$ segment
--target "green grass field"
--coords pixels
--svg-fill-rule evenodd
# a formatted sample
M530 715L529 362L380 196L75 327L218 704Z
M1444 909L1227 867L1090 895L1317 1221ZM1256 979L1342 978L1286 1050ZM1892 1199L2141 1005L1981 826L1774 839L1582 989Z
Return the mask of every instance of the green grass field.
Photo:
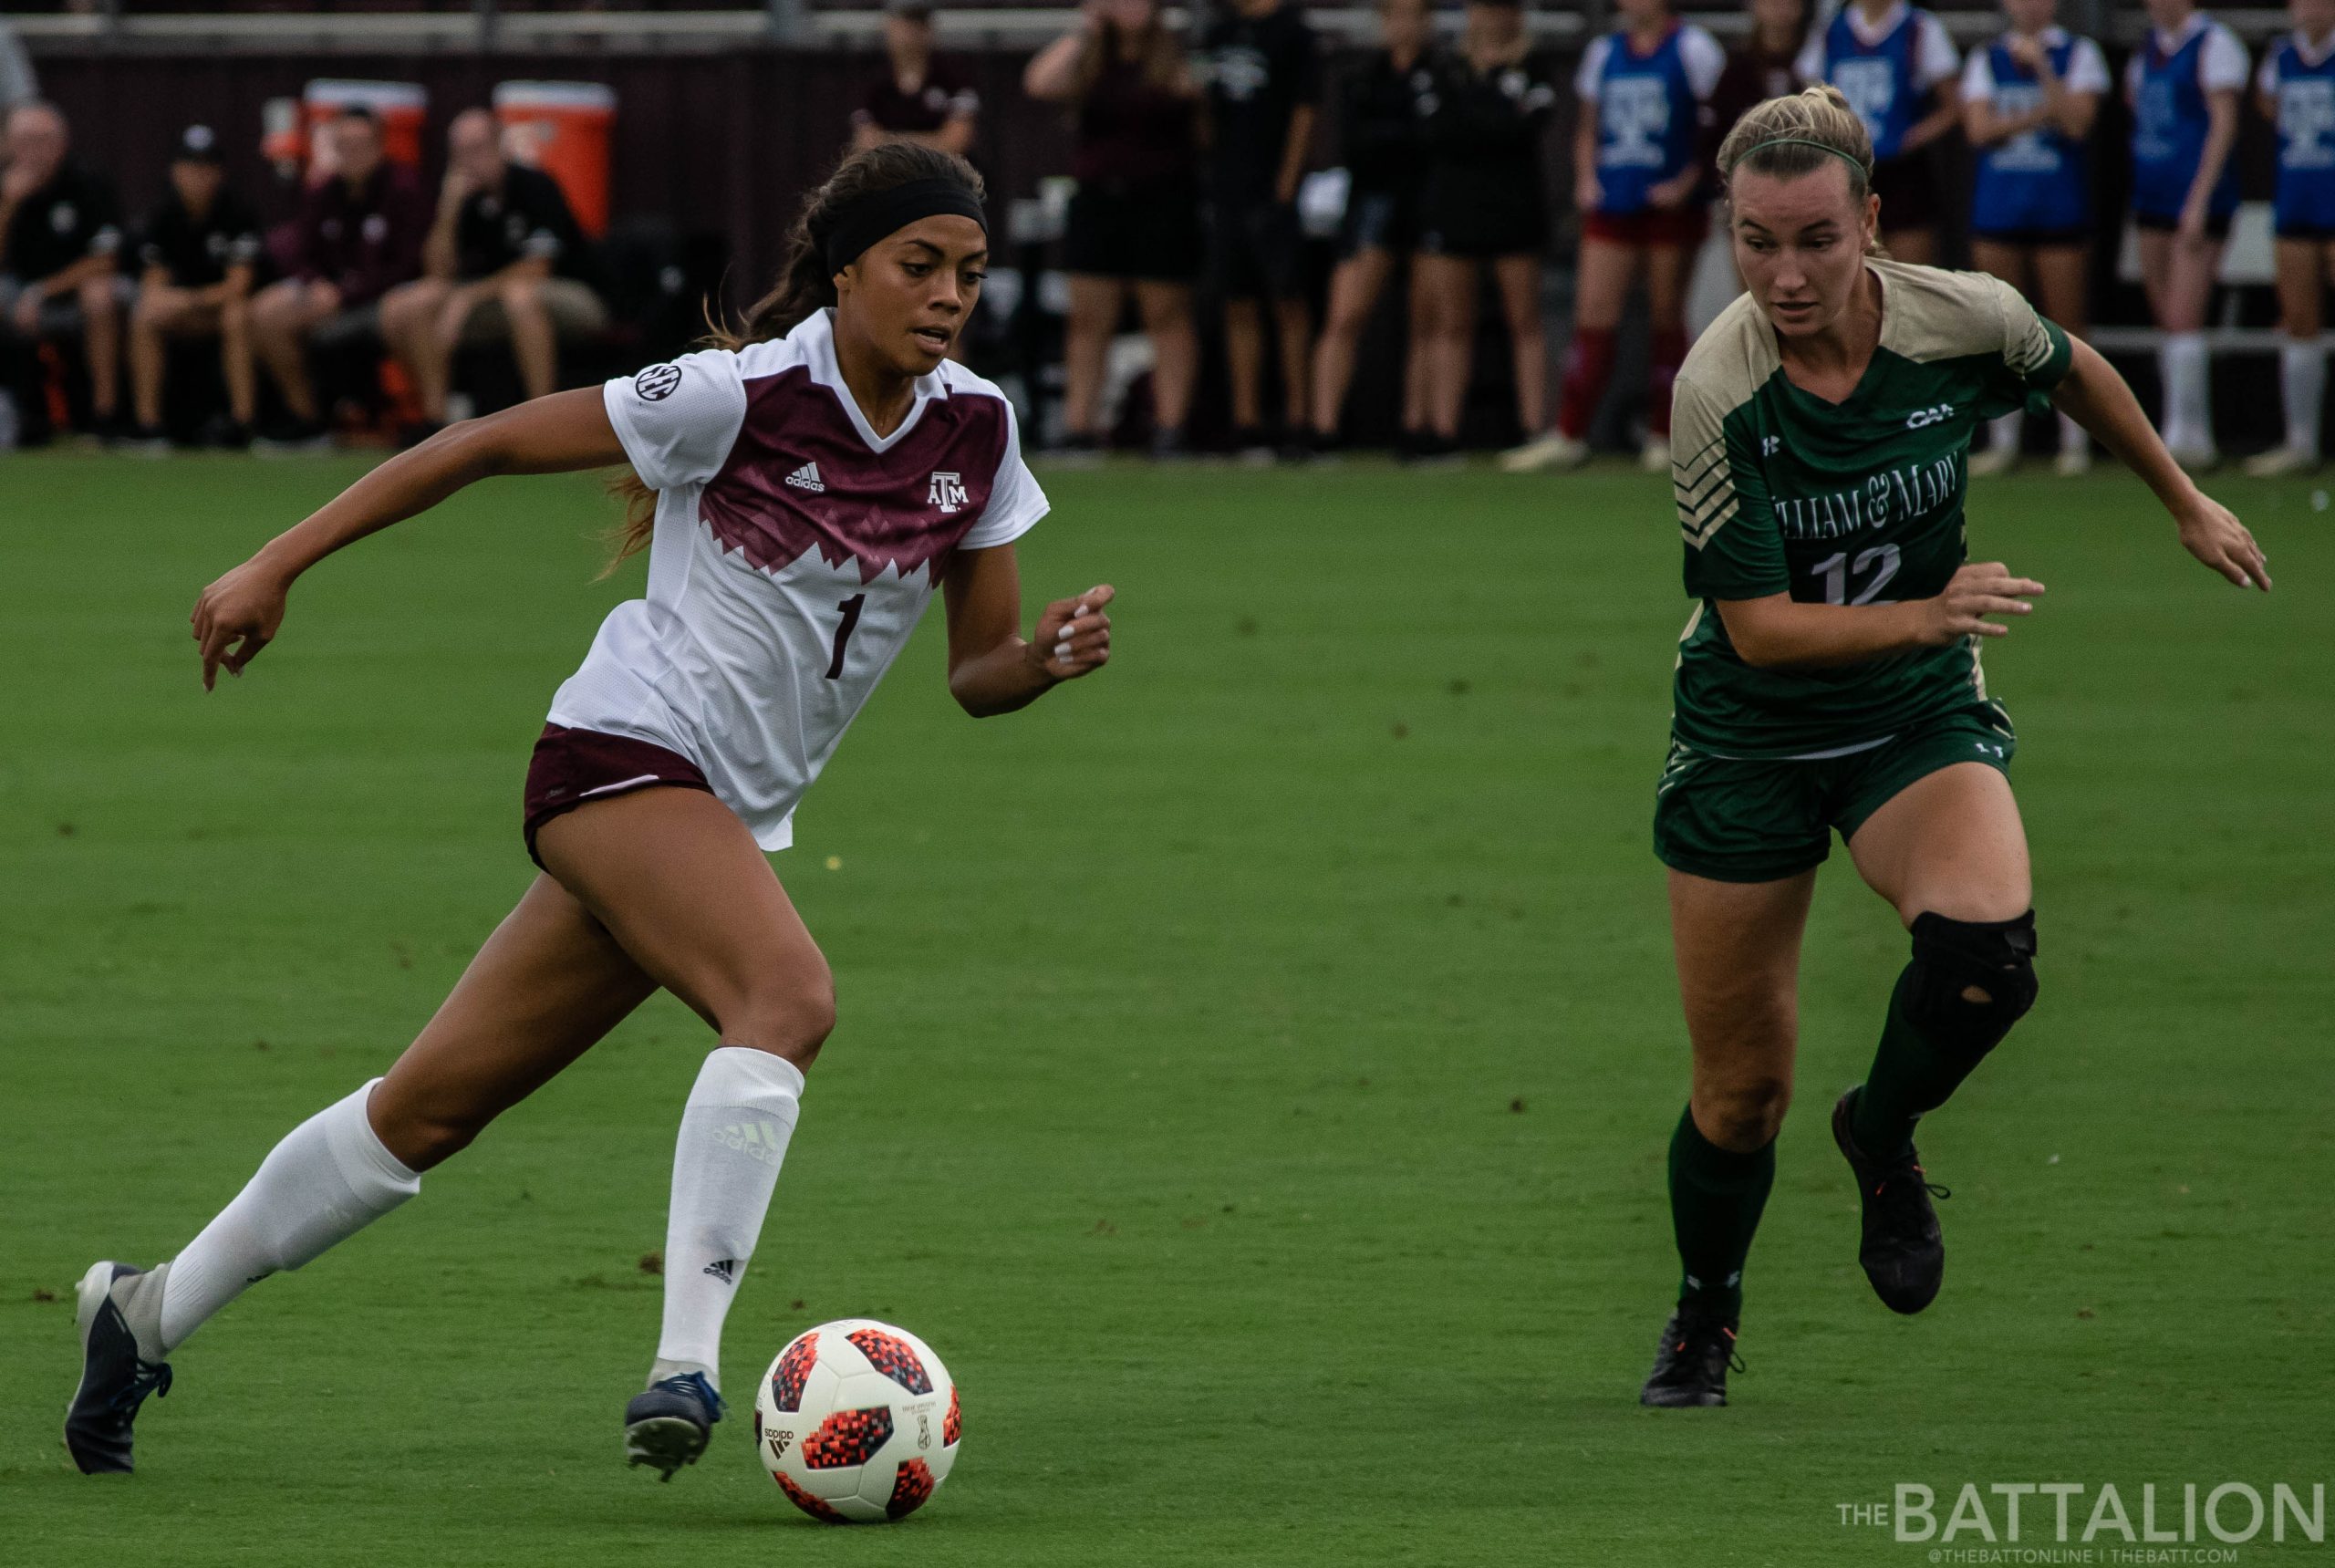
M200 586L356 474L352 463L59 457L0 462L0 602L14 637L0 730L0 1563L74 1564L127 1550L193 1564L1927 1563L1931 1551L1841 1518L1906 1480L1935 1488L2065 1480L2163 1496L2185 1484L2335 1482L2326 1415L2335 1287L2335 524L2301 484L2223 487L2266 541L2279 592L2243 597L2191 564L2137 483L2013 480L1980 489L1973 543L2050 585L2046 607L1987 659L2024 736L2015 775L2036 849L2045 992L2037 1012L1924 1136L1951 1249L1946 1294L1925 1318L1893 1319L1857 1272L1855 1198L1822 1116L1865 1065L1905 938L1837 857L1819 897L1804 984L1803 1087L1752 1271L1734 1408L1649 1414L1634 1402L1675 1280L1661 1167L1686 1076L1648 819L1682 599L1666 486L1618 470L1557 481L1385 469L1050 472L1057 511L1022 551L1032 599L1116 581L1116 663L1021 716L972 724L946 699L936 616L810 798L780 870L836 969L843 1008L727 1340L733 1396L799 1327L865 1312L925 1334L965 1390L963 1455L936 1504L894 1530L835 1531L798 1517L763 1474L738 1421L670 1487L620 1464L617 1417L651 1356L671 1129L708 1035L664 998L427 1182L423 1198L326 1260L255 1289L177 1355L177 1390L145 1409L134 1480L74 1474L57 1430L75 1375L70 1284L94 1257L165 1257L228 1198L285 1129L389 1064L531 875L516 834L519 781L551 691L638 575L592 581L607 507L588 478L497 482L325 566L300 587L283 637L243 681L203 695L183 620ZM2268 1527L2242 1558L2316 1561L2335 1547L2269 1546ZM2024 1542L2050 1543L2049 1501L2029 1501Z

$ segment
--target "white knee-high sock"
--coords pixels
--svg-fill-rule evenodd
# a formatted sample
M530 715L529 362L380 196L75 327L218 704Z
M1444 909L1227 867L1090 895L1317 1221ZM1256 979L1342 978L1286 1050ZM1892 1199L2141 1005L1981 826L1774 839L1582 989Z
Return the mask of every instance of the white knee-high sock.
M389 1152L369 1125L366 1106L377 1079L300 1124L272 1150L245 1187L168 1266L160 1314L160 1338L165 1354L185 1341L196 1328L250 1284L278 1270L296 1269L419 1193L420 1179Z
M1988 451L2016 452L2022 442L2024 412L2015 411L1998 416L1989 422L1991 434Z
M2189 450L2205 450L2214 445L2210 408L2209 358L2205 337L2200 331L2169 334L2164 345L2164 363L2166 375L2170 428L2181 435L2179 445Z
M685 1106L677 1143L664 1261L664 1312L657 1360L650 1380L700 1367L718 1388L721 1328L757 1241L799 1110L805 1078L794 1064L767 1051L725 1045L709 1054Z
M2079 453L2089 452L2091 449L2091 438L2084 427L2069 415L2061 411L2057 416L2060 452L2064 453Z
M2326 379L2326 354L2316 341L2286 343L2281 350L2281 379L2288 433L2286 441L2290 450L2318 457L2320 448L2321 412Z

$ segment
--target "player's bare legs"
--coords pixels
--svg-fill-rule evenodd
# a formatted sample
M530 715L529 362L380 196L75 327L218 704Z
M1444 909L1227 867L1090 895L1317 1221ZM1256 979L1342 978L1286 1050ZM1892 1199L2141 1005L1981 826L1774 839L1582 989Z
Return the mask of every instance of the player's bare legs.
M2216 461L2210 410L2209 357L2204 333L2205 314L2225 245L2204 235L2192 241L2174 231L2143 228L2138 233L2142 275L2153 317L2166 335L2159 352L2164 400L2159 423L2166 449L2185 466L2207 467Z
M1319 444L1334 441L1355 370L1361 341L1376 304L1394 273L1395 254L1382 247L1371 246L1339 263L1332 275L1323 332L1315 348L1312 379L1312 429Z
M319 417L305 355L307 333L338 308L338 293L331 285L286 279L267 286L254 296L251 313L253 348L295 419L306 426L317 424Z
M2030 868L2024 830L2007 777L1995 767L1973 762L1954 763L1916 779L1873 813L1848 840L1859 873L1892 906L1913 934L1913 958L1898 978L1869 1079L1842 1096L1834 1110L1833 1133L1859 1181L1864 1218L1860 1259L1879 1297L1894 1311L1915 1314L1930 1304L1942 1282L1945 1252L1927 1181L1911 1137L1918 1117L1943 1104L2027 1011L2037 992Z
M654 788L593 804L544 824L535 841L545 864L605 926L640 969L697 1011L718 1033L722 1044L708 1056L683 1111L675 1159L664 1266L664 1323L648 1388L627 1407L625 1443L631 1462L657 1467L664 1480L700 1455L721 1412L719 1359L721 1326L753 1251L798 1112L804 1075L835 1023L834 985L826 963L746 826L713 796L692 789Z
M1069 308L1065 332L1064 355L1066 433L1074 444L1100 441L1104 432L1099 429L1109 342L1125 296L1125 284L1116 277L1074 274L1069 276Z
M1678 1307L1670 1321L1641 1400L1653 1405L1721 1406L1741 1302L1740 1274L1774 1178L1774 1141L1790 1098L1797 1033L1797 985L1801 940L1815 879L1814 870L1774 881L1734 884L1672 870L1668 873L1674 949L1693 1057L1692 1090L1671 1142L1668 1168L1672 1215L1683 1274Z
M169 1388L168 1355L244 1288L279 1269L296 1269L419 1193L420 1173L466 1146L488 1122L555 1075L628 1014L654 987L576 900L548 877L539 877L483 946L437 1013L383 1079L364 1085L301 1125L277 1145L242 1191L176 1258L149 1273L101 1262L82 1282L80 1310L86 1370L67 1427L68 1443L84 1470L129 1470L131 1422L145 1394Z
M416 399L427 419L442 423L447 370L440 362L432 327L455 286L449 279L427 276L396 286L384 295L380 307L380 332L391 354L404 366L413 384Z
M485 942L440 1009L373 1091L368 1108L371 1126L389 1152L416 1173L426 1171L467 1147L492 1120L540 1088L606 1035L657 988L597 920L555 878L539 874L517 905Z
M1426 411L1428 432L1447 449L1457 442L1469 371L1477 306L1478 264L1474 259L1423 253L1415 259L1411 304L1416 332L1414 343L1426 348Z
M1502 455L1501 467L1510 472L1578 466L1592 455L1585 437L1603 396L1614 362L1618 329L1634 277L1642 271L1642 248L1593 237L1584 237L1578 246L1573 319L1560 379L1559 406L1553 427L1544 430L1537 422L1526 424L1527 442ZM1525 369L1520 353L1518 367L1520 399L1523 390ZM1531 271L1537 311L1538 264ZM1546 375L1543 368L1531 374L1535 385Z
M1541 306L1542 260L1537 252L1494 258L1492 272L1510 343L1518 420L1527 432L1541 430L1544 421L1548 375Z
M2035 272L2037 296L2044 314L2074 338L2083 338L2088 335L2090 254L2082 245L2048 245L2035 247L2031 254ZM2091 437L2080 423L2064 412L2058 415L2060 454L2056 471L2063 476L2076 476L2089 471L2091 461Z
M1669 432L1674 383L1688 348L1685 326L1685 297L1696 249L1685 244L1651 244L1645 251L1649 343L1647 437L1641 454L1642 466L1649 472L1666 473L1670 471Z
M2280 445L2247 462L2247 473L2260 477L2276 477L2316 468L2320 457L2320 428L2326 372L2326 353L2318 341L2323 324L2323 293L2334 248L2319 239L2278 238L2275 243L2276 274L2281 331L2281 389L2288 437Z
M1193 289L1189 284L1158 280L1136 280L1133 286L1140 317L1153 348L1152 396L1155 444L1172 451L1180 451L1198 372L1199 350L1193 317Z

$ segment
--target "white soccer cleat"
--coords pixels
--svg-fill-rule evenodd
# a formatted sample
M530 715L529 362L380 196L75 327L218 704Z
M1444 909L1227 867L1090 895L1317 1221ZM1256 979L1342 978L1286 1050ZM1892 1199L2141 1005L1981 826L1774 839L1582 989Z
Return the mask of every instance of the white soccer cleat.
M2169 448L2169 453L2180 467L2193 473L2207 472L2219 465L2220 455L2216 448L2210 444L2201 445L2185 445Z
M1641 447L1640 461L1642 467L1646 472L1659 474L1670 472L1673 461L1672 448L1666 438L1649 436Z
M2064 448L2054 461L2054 473L2062 478L2076 478L2090 474L2093 462L2092 454L2089 446Z
M1591 450L1587 443L1555 431L1551 431L1500 454L1498 465L1502 472L1515 473L1538 472L1549 469L1570 469L1579 467L1590 459Z
M2320 457L2316 453L2284 444L2247 460L2243 467L2247 476L2257 478L2279 478L2309 472L2319 467Z
M1993 446L1982 452L1973 454L1968 461L1967 470L1971 478L1988 478L1999 476L2012 471L2019 462L2021 454L2017 447Z

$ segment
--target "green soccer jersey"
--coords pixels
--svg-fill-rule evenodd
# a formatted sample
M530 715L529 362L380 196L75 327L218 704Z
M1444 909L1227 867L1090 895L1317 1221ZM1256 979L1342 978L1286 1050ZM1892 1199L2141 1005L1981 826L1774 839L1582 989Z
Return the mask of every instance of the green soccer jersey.
M2070 341L2008 285L1993 277L1877 260L1870 262L1884 302L1879 346L1852 395L1837 406L1795 387L1782 370L1774 327L1749 296L1739 298L1700 336L1676 380L1673 425L1674 483L1685 545L1685 588L1701 602L1683 632L1675 680L1674 732L1681 742L1709 753L1752 758L1824 756L1882 743L1927 719L1985 698L1976 637L1946 648L1915 649L1843 667L1802 670L1751 668L1735 652L1715 603L1788 593L1798 602L1868 606L1936 596L1964 562L1967 449L1975 428L2057 384L2070 366Z

